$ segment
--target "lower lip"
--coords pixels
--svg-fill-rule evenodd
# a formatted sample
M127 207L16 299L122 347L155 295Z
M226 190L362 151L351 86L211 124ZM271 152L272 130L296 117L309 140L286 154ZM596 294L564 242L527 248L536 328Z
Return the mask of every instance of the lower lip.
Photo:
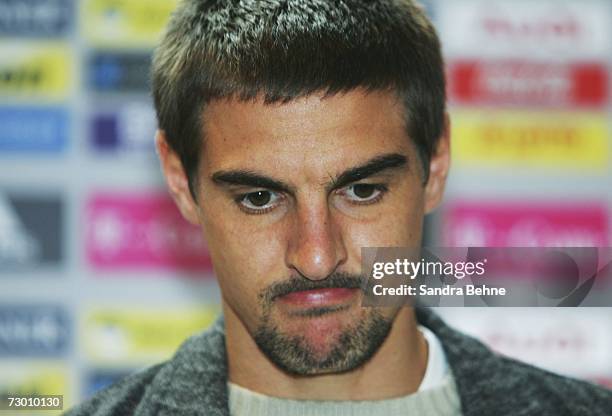
M340 288L331 288L327 289L320 289L296 292L290 293L278 299L284 303L299 306L320 306L339 303L347 300L354 296L358 289Z

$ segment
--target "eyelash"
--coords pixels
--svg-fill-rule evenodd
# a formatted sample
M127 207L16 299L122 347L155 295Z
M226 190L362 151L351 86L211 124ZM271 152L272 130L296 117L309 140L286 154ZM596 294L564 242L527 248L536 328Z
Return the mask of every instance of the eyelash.
M279 201L285 198L282 194L278 194L278 198L277 202L270 206L265 208L259 209L253 209L246 206L242 203L248 196L256 192L264 191L267 192L275 192L273 191L260 190L251 192L241 194L235 197L235 201L239 209L248 214L255 215L260 215L265 214L271 211L277 207Z
M242 202L250 195L258 191L252 191L254 192L245 193L238 195L234 198L235 202L238 206L239 209L248 214L255 215L263 215L275 209L280 201L285 198L282 194L278 194L278 198L277 203L265 208L259 209L253 209L245 206ZM387 186L383 184L375 184L363 183L360 185L368 185L373 187L373 188L380 193L373 199L365 201L349 201L350 204L363 206L377 203L382 199L388 190ZM352 186L359 185L359 182L340 189L335 192L339 194L344 192ZM267 192L273 192L275 191L260 190Z
M361 205L361 206L374 204L380 201L384 196L388 190L387 186L383 184L358 183L357 183L341 189L337 193L341 193L352 186L359 185L367 185L372 186L375 190L380 193L374 198L366 201L350 201L348 202L354 205Z

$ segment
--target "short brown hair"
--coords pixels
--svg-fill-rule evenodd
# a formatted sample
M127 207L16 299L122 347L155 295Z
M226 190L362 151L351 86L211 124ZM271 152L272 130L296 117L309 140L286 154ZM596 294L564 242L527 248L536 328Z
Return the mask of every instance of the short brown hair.
M420 6L408 0L183 0L169 22L166 32L154 55L152 70L152 88L159 126L164 131L170 146L179 156L189 180L191 194L196 197L194 182L204 139L202 115L205 105L215 99L230 98L250 100L262 95L266 103L285 102L318 92L328 95L357 89L394 91L405 105L408 136L414 141L424 167L426 182L429 171L429 163L443 128L446 96L443 63L440 45L436 32Z

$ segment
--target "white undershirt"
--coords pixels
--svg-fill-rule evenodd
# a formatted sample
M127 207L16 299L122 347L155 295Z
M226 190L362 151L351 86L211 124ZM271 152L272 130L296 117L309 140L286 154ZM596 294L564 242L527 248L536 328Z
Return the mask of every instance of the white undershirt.
M426 339L428 346L428 359L425 374L417 391L421 391L438 387L444 383L445 376L449 371L448 363L440 341L436 335L426 327L418 325L418 328Z

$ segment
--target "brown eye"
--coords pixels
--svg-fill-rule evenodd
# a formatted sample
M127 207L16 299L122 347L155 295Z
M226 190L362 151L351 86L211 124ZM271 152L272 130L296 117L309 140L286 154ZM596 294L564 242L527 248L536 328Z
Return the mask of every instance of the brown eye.
M257 191L246 195L245 199L249 202L248 203L254 207L262 207L268 204L272 199L270 192L266 191Z
M357 197L361 199L367 199L371 197L372 197L377 190L375 186L370 184L356 184L352 186L353 190L353 194Z
M272 211L280 205L283 199L283 195L273 191L265 190L260 190L240 195L236 199L240 209L249 214L263 214Z
M387 190L386 186L381 184L357 183L344 188L341 192L349 201L355 204L362 205L372 204L379 201Z

